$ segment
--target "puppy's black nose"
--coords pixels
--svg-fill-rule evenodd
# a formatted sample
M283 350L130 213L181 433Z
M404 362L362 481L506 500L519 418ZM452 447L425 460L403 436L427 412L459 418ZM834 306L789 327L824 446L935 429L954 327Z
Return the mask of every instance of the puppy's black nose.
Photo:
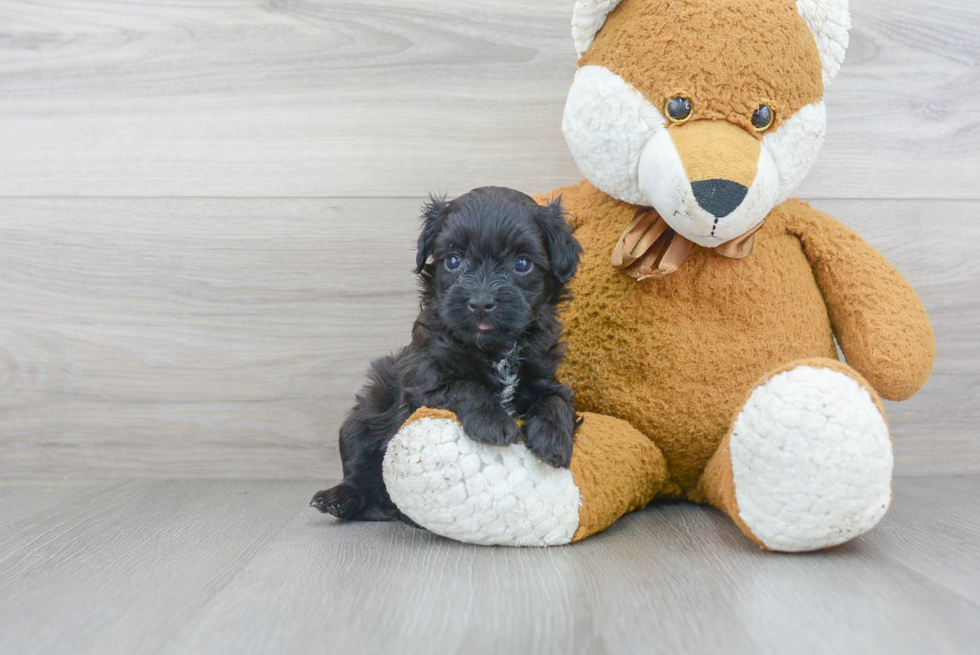
M705 210L717 218L723 218L736 210L745 198L748 192L747 187L731 181L720 179L715 179L691 183L693 193L699 205Z
M472 312L481 312L486 313L492 311L496 305L496 301L492 296L485 294L481 294L471 298L468 303L469 310Z

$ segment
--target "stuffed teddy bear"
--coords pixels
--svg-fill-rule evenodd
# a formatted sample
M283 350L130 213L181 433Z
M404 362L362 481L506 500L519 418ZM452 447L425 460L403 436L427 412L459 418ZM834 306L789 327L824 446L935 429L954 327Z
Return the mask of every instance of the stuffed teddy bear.
M420 525L447 537L471 543L538 546L570 543L604 530L625 514L659 498L704 502L726 513L758 546L775 551L809 551L841 544L876 526L891 504L892 445L881 399L906 400L926 382L934 359L933 335L925 310L908 282L871 246L836 220L789 196L813 164L826 130L825 86L836 76L844 57L850 23L847 0L577 0L571 28L580 59L562 122L567 142L586 180L553 193L562 197L585 252L564 317L568 350L560 376L574 389L581 418L570 469L557 469L537 460L523 445L494 448L469 441L449 411L422 408L389 444L384 463L385 484L396 506Z

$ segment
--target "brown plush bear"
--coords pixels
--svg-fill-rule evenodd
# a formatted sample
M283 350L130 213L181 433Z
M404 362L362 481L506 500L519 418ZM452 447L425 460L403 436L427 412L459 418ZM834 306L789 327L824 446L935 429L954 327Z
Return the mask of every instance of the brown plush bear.
M849 20L846 0L577 0L572 29L580 57L562 128L586 180L559 190L585 252L566 317L568 348L562 378L573 386L583 418L569 471L539 463L522 445L498 448L471 443L449 412L423 409L410 419L388 447L384 470L387 489L399 508L418 523L444 536L481 544L550 545L579 540L606 528L622 515L661 497L709 503L727 513L752 540L772 550L805 551L840 544L872 528L889 508L893 459L881 398L905 400L923 385L931 370L935 347L927 314L911 287L880 253L843 225L801 201L788 199L814 162L825 132L824 86L837 74L846 49ZM838 361L837 344L848 363Z

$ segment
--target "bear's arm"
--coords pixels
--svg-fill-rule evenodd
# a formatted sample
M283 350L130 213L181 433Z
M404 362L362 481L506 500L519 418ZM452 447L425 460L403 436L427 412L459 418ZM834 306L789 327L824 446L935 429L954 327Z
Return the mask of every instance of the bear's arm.
M909 283L881 253L840 222L800 201L789 201L786 206L787 230L799 238L827 306L835 335L848 363L865 377L880 395L890 400L904 400L916 393L929 377L935 357L934 335L925 308Z

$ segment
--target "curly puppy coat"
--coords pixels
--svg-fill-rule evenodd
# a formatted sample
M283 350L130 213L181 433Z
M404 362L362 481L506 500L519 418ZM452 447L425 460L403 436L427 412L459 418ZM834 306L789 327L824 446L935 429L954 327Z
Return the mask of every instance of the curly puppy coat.
M421 280L421 311L413 327L411 344L398 353L372 362L367 385L361 390L339 433L344 476L342 484L316 494L310 505L337 517L358 520L406 520L389 498L382 479L382 464L387 444L407 418L421 406L455 411L469 438L481 443L505 445L524 440L528 448L544 461L558 467L568 467L572 454L575 420L572 392L556 380L555 373L564 352L558 308L568 297L566 286L578 267L581 247L571 233L559 199L542 208L525 194L510 189L487 187L474 190L450 202L433 198L424 208L415 269Z

